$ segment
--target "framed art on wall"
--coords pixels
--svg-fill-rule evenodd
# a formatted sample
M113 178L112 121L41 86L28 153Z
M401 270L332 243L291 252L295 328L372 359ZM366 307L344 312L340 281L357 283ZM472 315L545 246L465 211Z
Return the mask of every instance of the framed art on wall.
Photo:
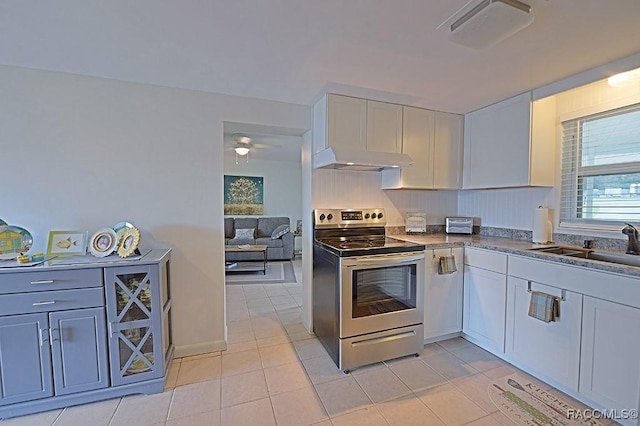
M82 255L86 254L87 243L88 235L88 231L50 231L47 246L47 255Z
M238 176L224 175L224 215L259 215L264 214L263 189L263 177Z

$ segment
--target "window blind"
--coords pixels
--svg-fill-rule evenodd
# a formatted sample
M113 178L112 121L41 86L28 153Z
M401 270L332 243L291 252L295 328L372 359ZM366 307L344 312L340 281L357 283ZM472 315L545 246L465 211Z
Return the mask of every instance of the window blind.
M640 103L629 106L563 122L562 146L561 225L574 224L592 225L617 224L622 222L640 223Z

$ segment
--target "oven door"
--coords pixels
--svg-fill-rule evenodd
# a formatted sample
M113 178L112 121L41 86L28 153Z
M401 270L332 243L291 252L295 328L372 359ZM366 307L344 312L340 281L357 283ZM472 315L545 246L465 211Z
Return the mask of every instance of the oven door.
M340 311L340 339L395 328L423 323L424 295L424 279L425 257L424 252L406 252L381 255L346 257L341 258L340 277L341 286Z

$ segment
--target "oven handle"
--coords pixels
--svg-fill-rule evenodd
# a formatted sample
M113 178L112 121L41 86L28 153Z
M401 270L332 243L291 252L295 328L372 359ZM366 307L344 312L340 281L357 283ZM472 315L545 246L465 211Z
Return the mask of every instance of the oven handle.
M352 268L356 267L359 269L365 267L378 266L382 266L386 267L391 266L398 266L408 264L412 264L426 259L423 251L418 254L395 254L365 257L358 257L347 260L343 260L343 267L348 267Z

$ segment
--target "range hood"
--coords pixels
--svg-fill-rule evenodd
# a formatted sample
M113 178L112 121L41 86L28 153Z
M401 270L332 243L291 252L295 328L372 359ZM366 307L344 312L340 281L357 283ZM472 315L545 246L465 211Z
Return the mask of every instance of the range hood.
M366 151L361 150L347 149L339 147L331 147L314 154L313 159L313 168L327 168L343 170L360 171L378 171L389 168L407 167L415 163L408 154Z

